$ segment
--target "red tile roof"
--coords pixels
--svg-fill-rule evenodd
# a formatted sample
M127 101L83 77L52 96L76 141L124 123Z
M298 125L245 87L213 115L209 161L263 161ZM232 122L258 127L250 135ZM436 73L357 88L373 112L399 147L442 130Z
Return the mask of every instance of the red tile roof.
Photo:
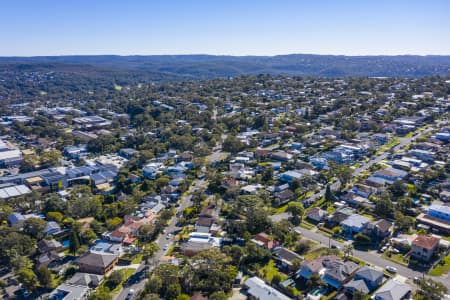
M439 243L440 239L435 237L429 236L418 236L413 240L412 244L422 248L430 250L437 246Z

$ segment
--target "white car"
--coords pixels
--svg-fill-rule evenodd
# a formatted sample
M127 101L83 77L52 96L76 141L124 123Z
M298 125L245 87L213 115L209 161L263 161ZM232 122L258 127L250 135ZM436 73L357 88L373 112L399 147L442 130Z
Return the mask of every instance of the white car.
M386 266L386 270L391 273L397 273L397 269L394 267L390 266Z

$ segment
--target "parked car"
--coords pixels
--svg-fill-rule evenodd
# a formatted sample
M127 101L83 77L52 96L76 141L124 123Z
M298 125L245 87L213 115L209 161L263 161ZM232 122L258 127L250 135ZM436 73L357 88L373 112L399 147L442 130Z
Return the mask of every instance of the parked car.
M379 251L381 252L379 253L384 253L387 249L386 245L385 247L384 245Z
M393 249L392 247L391 252L395 254L399 254L400 252L398 249L394 248Z
M130 300L134 298L133 297L135 293L136 292L132 289L130 289L126 297L126 300Z
M397 273L397 269L394 267L390 266L386 266L386 270L391 273L395 273L393 274Z

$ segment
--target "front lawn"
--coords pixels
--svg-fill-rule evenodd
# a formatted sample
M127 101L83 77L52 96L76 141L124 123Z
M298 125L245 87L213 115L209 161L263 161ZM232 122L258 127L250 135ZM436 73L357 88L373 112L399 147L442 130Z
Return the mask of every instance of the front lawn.
M383 258L387 259L404 266L408 266L409 261L408 260L402 253L396 254L393 253L389 251L387 251L382 254L382 255Z
M304 255L304 259L307 260L313 260L317 258L325 255L329 255L330 253L330 249L326 247L322 247L309 252Z
M121 283L116 286L112 291L111 289L111 294L117 294L121 290L123 285L132 275L135 271L135 269L131 268L123 268L125 269L121 269L120 271L122 274L123 275ZM102 284L102 285L106 285L108 279L106 279Z
M281 277L281 281L284 281L288 276L284 274L279 272L276 266L275 261L271 259L264 267L259 270L259 272L264 278L267 282L271 282L275 274L279 274Z
M444 274L447 274L450 270L450 254L449 254L444 258L443 258L441 262L437 264L434 268L430 270L428 274L432 276L440 276ZM443 264L440 263L444 262L443 263Z

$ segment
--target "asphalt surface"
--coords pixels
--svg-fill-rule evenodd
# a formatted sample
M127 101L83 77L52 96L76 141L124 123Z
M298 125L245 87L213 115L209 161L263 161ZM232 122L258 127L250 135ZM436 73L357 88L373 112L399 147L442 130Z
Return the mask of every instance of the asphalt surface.
M408 278L412 278L417 277L421 278L424 274L420 272L415 271L409 268L389 260L384 259L379 253L373 252L362 251L354 249L353 252L353 256L357 257L365 262L384 269L387 266L391 266L396 268L398 274ZM306 238L320 243L327 247L333 245L343 248L344 244L325 236L313 231L302 228L298 228L299 233ZM450 280L449 276L439 277L433 277L425 275L425 277L430 278L434 280L443 283L450 291Z
M119 294L114 297L115 300L125 300L131 289L134 290L134 296L144 289L147 277L146 274L147 273L160 263L161 259L173 244L175 235L172 235L169 239L168 234L175 232L182 228L176 226L180 218L175 214L171 219L165 229L165 233L162 233L155 242L158 245L159 249L147 266L143 262L136 270L131 277L132 279L137 278L136 282L125 286L124 287ZM186 208L192 205L191 194L195 189L206 187L206 180L195 180L192 186L186 194L180 201L180 205L177 209L177 212L182 212Z
M134 290L136 295L144 289L146 280L145 274L159 264L161 259L174 242L174 235L168 238L167 234L172 233L180 229L176 225L180 219L175 215L170 221L166 228L165 233L160 235L156 242L159 248L149 265L141 264L136 270L132 277L136 282L125 286L114 298L116 300L125 300L130 290ZM422 273L417 272L396 263L383 259L379 255L368 252L354 250L354 256L374 265L384 268L389 265L397 268L399 274L410 278L422 276ZM206 187L206 180L196 180L188 192L186 196L182 197L181 203L177 210L179 212L192 205L191 198L191 193L197 188ZM389 154L388 150L355 169L352 176L357 176L376 164L387 158ZM312 231L301 229L304 236L312 240L317 241L326 245L331 241L332 244L342 247L342 244L329 238ZM411 137L401 138L399 144L392 148L393 151L397 151L408 145L414 140L419 137L429 132L434 128L429 128ZM222 158L223 154L220 143L213 153L208 158L208 162L213 162ZM314 202L324 196L326 187L302 201L304 202ZM287 218L291 215L287 213L271 216L272 221L279 221ZM450 276L443 278L432 278L435 280L442 282L450 289ZM339 189L341 185L340 181L336 181L331 184L330 188L335 191ZM223 134L222 139L227 137Z

